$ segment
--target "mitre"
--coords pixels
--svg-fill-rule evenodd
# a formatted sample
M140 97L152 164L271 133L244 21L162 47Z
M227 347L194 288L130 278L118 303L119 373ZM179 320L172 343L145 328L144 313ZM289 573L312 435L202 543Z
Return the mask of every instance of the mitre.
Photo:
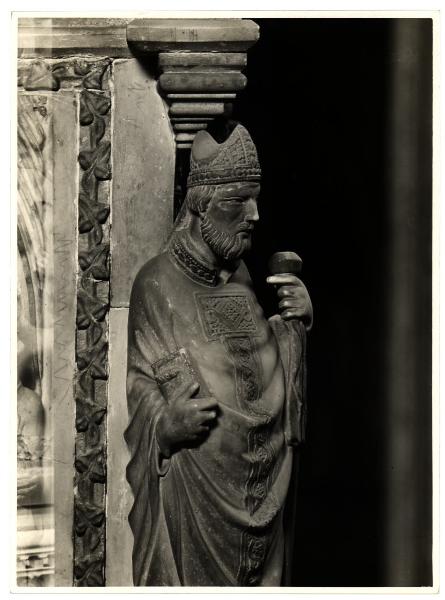
M187 184L188 188L203 185L228 183L238 181L260 181L261 170L256 149L248 131L239 123L224 142L219 143L205 130L199 131L195 137L191 150L190 169Z

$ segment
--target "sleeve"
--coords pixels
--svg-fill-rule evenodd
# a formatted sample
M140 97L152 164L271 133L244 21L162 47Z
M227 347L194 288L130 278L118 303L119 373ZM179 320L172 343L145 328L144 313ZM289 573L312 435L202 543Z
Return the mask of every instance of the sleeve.
M286 389L286 397L284 417L284 432L286 443L290 446L296 446L305 441L307 412L306 393L306 330L304 324L298 319L284 320L278 315L274 315L269 321L278 343L282 363L285 375Z
M156 438L156 424L166 405L166 402L154 375L152 365L172 350L172 337L169 328L171 320L168 313L168 305L163 298L159 285L154 279L138 276L133 287L130 302L128 329L127 372L127 398L129 417L129 425L124 435L131 454L131 460L126 474L136 476L140 470L136 465L143 466L148 457L152 458L158 475L163 476L168 468L168 461L162 457ZM130 483L132 487L136 477L131 477ZM145 452L142 447L149 444Z
M156 438L156 428L159 417L167 404L154 375L152 365L161 358L175 349L168 303L160 288L157 277L139 274L133 286L130 302L128 328L127 373L127 399L129 418L129 423L124 435L131 455L126 474L134 497L134 503L129 516L129 523L134 535L133 558L133 576L135 585L142 585L146 566L156 538L159 525L160 503L160 481L168 472L171 462L161 454Z

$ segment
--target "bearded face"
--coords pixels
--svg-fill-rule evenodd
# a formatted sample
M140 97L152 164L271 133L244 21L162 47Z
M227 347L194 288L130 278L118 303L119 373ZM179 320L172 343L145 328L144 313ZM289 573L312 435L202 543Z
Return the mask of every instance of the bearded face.
M203 238L215 255L228 261L233 261L241 257L246 250L250 248L250 239L244 239L236 234L234 235L222 229L216 224L205 214L201 221L201 233Z
M257 200L260 189L259 184L247 182L236 182L217 186L205 212L201 213L201 220L200 225L202 237L216 256L228 261L233 261L240 258L251 246L251 235L254 225L258 221Z

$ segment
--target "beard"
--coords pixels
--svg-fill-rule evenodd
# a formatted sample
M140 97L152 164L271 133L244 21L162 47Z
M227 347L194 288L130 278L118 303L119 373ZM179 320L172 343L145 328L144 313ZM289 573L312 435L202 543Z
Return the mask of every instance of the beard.
M204 214L201 220L200 225L201 233L203 238L215 255L227 261L233 261L239 259L250 246L250 238L244 238L237 234L232 235L220 229Z

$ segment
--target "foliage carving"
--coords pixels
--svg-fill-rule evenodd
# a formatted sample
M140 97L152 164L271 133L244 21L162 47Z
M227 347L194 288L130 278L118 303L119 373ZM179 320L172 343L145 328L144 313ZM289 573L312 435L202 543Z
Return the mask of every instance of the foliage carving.
M76 391L76 443L75 466L76 471L74 533L74 585L84 587L105 585L105 503L106 481L106 388L100 394L98 384L107 385L108 373L108 328L110 261L109 240L109 219L110 211L107 181L111 179L109 128L111 102L109 92L101 90L104 73L108 63L91 66L90 62L84 61L75 63L74 70L76 75L82 79L79 117L81 129L81 146L78 158L80 169L80 188L78 202L79 251L78 255L77 332L76 362L77 366Z

